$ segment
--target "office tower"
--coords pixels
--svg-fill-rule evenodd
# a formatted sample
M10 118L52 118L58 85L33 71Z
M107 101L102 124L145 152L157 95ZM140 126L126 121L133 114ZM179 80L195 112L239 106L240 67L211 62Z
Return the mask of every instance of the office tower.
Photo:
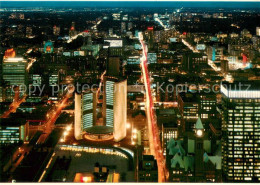
M112 76L105 76L104 79L104 86L103 107L103 117L104 125L108 127L113 128L114 132L114 139L115 141L119 141L123 139L126 135L126 129L127 107L127 81L125 80L120 80Z
M6 100L8 101L12 101L14 93L14 91L12 88L15 86L19 86L20 95L24 94L26 90L27 84L27 72L26 70L27 66L27 62L25 59L16 57L17 58L13 58L9 57L9 58L4 59L2 67L3 71L2 69L3 80L7 83L8 88L6 94Z
M28 141L29 133L29 122L25 120L21 119L4 118L0 118L0 144L4 144L17 143L21 142Z
M154 47L154 28L153 27L149 27L147 28L148 34L148 49L153 49Z
M246 81L245 82L223 83L221 87L223 109L222 116L222 161L224 180L226 182L252 182L260 180L260 141L260 87L259 82L255 81L254 82Z
M152 155L143 155L141 161L140 159L138 166L139 164L138 177L138 182L158 182L158 170L156 161Z
M219 61L223 60L223 47L213 46L209 46L211 47L208 47L207 51L208 59L212 60L213 61Z
M228 60L221 60L221 72L223 73L227 73L229 70L229 64Z
M87 129L92 127L95 126L96 122L96 112L97 106L96 97L96 93L94 92L82 92L81 94L75 93L75 106L74 131L74 135L77 140L82 139L83 133L86 132Z
M120 58L118 57L110 57L108 58L107 69L107 74L110 76L119 76L120 72Z
M43 88L43 79L41 75L39 74L32 74L31 77L31 81L29 85L30 91L29 98L28 96L27 102L39 102L41 101L41 97L43 92L41 92L41 88Z
M109 54L109 56L123 56L123 40L120 38L107 38L103 40L105 41L104 42L108 44L109 45L104 47L104 48L108 48Z
M59 27L55 25L53 27L53 35L54 35L58 36L60 33L60 27Z
M256 35L259 36L260 36L260 27L256 27Z
M216 94L214 93L201 92L199 93L188 93L182 92L178 94L178 107L181 117L180 119L181 123L181 129L182 133L184 133L188 131L193 131L194 129L193 125L196 120L200 117L203 121L205 128L205 129L209 129L210 124L213 124L213 122L217 125L218 125L217 120L218 120L217 116L218 116L216 109Z
M208 58L204 54L198 53L185 53L183 56L182 60L182 64L185 71L188 72L192 72L196 73L201 71L201 70L207 63Z
M162 126L162 142L164 153L165 156L166 154L166 152L167 144L171 138L176 139L178 138L178 128L176 123L164 123Z
M178 104L180 113L183 119L198 119L199 113L199 100L197 99L195 94L189 93L185 93L183 92L178 94Z

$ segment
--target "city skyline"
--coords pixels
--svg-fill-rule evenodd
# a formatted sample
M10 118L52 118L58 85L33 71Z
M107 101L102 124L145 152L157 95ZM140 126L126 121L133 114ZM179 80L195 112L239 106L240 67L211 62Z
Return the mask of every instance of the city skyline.
M70 2L66 1L2 1L0 5L0 176L0 182L19 182L60 183L64 182L87 183L101 182L106 183L176 182L195 183L256 183L260 181L260 21L260 2L195 2L143 1L139 2L85 1Z

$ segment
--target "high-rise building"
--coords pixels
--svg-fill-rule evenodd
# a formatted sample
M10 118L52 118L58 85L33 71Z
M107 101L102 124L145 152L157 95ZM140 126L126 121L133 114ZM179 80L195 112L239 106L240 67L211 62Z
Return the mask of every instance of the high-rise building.
M27 100L27 102L40 102L41 100L41 96L43 95L41 91L41 90L43 87L43 79L41 75L39 74L32 74L31 77L31 79L29 84L30 92L29 96Z
M259 82L247 82L222 83L221 88L223 109L222 118L222 161L224 180L226 182L247 182L260 181L260 123L260 87Z
M183 67L186 72L200 72L202 68L206 65L207 65L207 56L203 55L205 54L197 53L185 53L183 56L182 61Z
M154 47L154 28L153 27L149 27L147 28L148 36L148 49L153 49Z
M87 129L92 127L95 126L96 122L96 110L97 106L96 99L96 93L94 92L83 92L80 94L75 93L75 120L74 125L75 123L74 135L77 140L82 139L83 131L84 133Z
M26 90L27 84L27 70L26 72L27 65L27 61L23 58L19 58L17 57L13 58L9 57L9 58L4 59L2 67L3 71L2 69L3 80L6 82L8 87L9 87L6 91L6 100L8 101L12 101L14 93L13 89L11 89L15 86L19 86L20 95L24 94Z
M28 141L29 133L29 122L25 120L21 119L4 118L0 118L0 144L4 144L17 143L21 142Z
M219 61L223 60L223 47L213 46L209 46L211 47L208 47L207 51L208 59L212 60L213 61Z
M120 70L120 58L118 57L110 57L108 58L107 67L107 74L110 76L119 76Z
M156 161L152 155L143 155L142 158L139 163L138 178L138 182L158 182L158 170Z
M209 129L210 125L211 124L215 123L218 115L216 109L216 94L214 93L201 92L199 93L188 93L182 92L178 94L178 106L181 117L180 119L181 123L181 132L184 133L188 131L193 131L194 129L194 122L199 118L203 119L203 121L205 129Z
M110 76L105 76L104 79L104 86L103 107L103 116L104 124L105 126L113 128L114 132L114 139L115 141L119 141L123 139L126 135L126 129L127 107L127 81L125 80L120 81L120 80L114 77Z
M166 123L162 125L162 142L164 153L165 156L166 154L166 150L167 144L171 138L176 139L178 138L178 131L177 124L171 123Z
M114 138L115 141L119 141L126 137L126 129L127 107L127 84L126 80L118 80L118 78L110 76L104 76L103 102L103 109L102 118L97 118L97 109L100 110L100 107L97 106L97 96L95 91L82 92L81 94L75 94L75 114L74 127L75 125L74 134L76 139L79 140L83 138L94 140L106 140Z

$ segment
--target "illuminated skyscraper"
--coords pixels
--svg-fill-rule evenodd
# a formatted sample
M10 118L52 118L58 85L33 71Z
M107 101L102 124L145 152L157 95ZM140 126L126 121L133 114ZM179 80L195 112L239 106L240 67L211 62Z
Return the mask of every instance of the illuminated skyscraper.
M260 180L260 110L260 85L256 82L244 82L242 83L232 83L234 84L225 83L221 85L222 100L223 104L222 123L222 164L224 175L224 181L232 182L237 181L247 182L258 181Z
M208 58L213 61L219 61L223 60L223 47L215 46L216 45L208 47L207 52Z
M104 80L104 89L103 110L103 116L104 124L105 126L113 128L114 132L114 139L115 141L119 141L125 137L126 135L126 129L127 107L127 81L125 80L119 81L116 77L106 76Z
M147 28L148 34L148 49L153 49L154 47L154 28L153 27L149 27Z
M0 145L3 144L17 143L21 142L28 141L29 133L29 122L25 120L21 119L4 118L0 118Z
M82 92L84 93L80 94L75 93L75 125L74 134L76 139L82 139L82 134L89 128L90 128L95 125L96 121L96 93L92 92Z
M17 58L9 58L11 57L4 59L2 68L3 70L2 72L3 76L3 80L7 83L9 88L7 90L6 95L6 99L8 100L12 100L13 98L14 92L11 87L18 86L20 87L20 95L22 95L24 91L25 92L27 84L27 72L26 70L27 66L27 62L25 59L16 57Z

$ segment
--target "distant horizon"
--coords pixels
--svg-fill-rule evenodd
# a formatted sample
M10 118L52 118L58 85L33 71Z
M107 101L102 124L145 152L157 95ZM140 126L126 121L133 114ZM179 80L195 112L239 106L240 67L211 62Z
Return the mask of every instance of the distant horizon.
M260 2L250 1L252 2L246 2L236 1L238 2L230 1L202 1L108 1L53 1L0 1L0 8L37 8L35 7L42 8L101 8L105 7L110 8L127 8L131 7L136 8L134 7L151 8L178 8L182 7L187 8L233 8L256 9L260 9Z

